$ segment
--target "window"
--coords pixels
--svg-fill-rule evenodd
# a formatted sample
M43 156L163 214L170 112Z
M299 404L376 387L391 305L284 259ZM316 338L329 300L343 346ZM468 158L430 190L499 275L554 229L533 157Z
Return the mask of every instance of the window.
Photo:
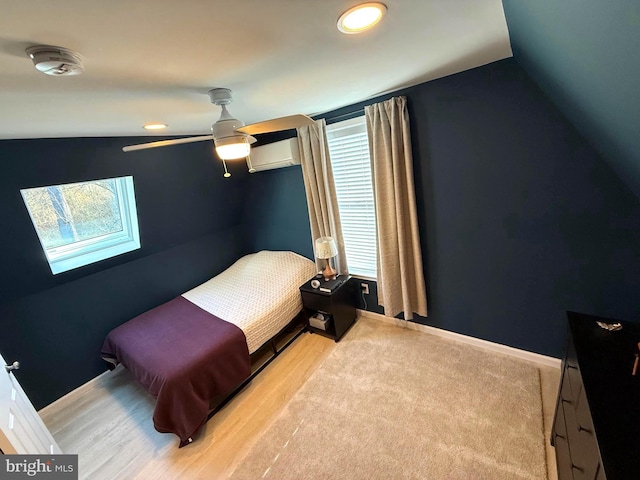
M133 184L133 177L124 177L26 189L20 191L53 274L60 273L140 248L140 244Z
M377 279L376 259L376 226L368 138L366 128L365 117L362 116L327 126L327 134L332 167L347 259L350 273L362 277Z

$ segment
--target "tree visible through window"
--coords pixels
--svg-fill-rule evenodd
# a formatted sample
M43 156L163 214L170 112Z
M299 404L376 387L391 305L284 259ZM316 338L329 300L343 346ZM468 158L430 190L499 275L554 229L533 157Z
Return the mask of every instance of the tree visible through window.
M88 182L23 190L23 195L30 211L33 221L36 225L45 249L65 245L86 239L117 232L122 230L122 221L119 209L115 179Z
M26 189L20 190L43 248L54 274L140 248L132 177L116 178Z

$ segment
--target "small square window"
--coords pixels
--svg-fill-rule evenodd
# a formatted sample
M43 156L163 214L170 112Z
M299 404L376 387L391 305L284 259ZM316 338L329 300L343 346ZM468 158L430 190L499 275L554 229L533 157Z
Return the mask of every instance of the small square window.
M53 274L57 274L140 248L140 243L133 183L133 177L123 177L25 189L20 191Z

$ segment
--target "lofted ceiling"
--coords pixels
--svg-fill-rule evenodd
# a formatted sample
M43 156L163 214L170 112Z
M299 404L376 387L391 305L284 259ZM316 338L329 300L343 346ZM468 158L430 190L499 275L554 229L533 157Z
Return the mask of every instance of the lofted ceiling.
M359 35L344 35L336 29L336 20L343 11L360 2L352 0L183 0L118 0L107 2L88 2L84 0L0 0L0 139L27 138L148 135L141 125L159 121L170 126L159 135L207 134L221 109L210 102L206 92L213 87L232 88L235 99L229 110L246 124L295 113L319 114L385 93L512 56L507 28L501 0L386 0L388 14L375 30ZM85 70L81 76L53 77L37 72L24 49L37 44L55 45L76 51L82 56Z
M640 96L638 92L640 79L640 2L633 0L606 2L599 0L582 0L578 2L559 2L555 0L503 0L504 7L510 31L510 38L515 57L527 72L543 89L576 127L598 150L635 194L640 198Z

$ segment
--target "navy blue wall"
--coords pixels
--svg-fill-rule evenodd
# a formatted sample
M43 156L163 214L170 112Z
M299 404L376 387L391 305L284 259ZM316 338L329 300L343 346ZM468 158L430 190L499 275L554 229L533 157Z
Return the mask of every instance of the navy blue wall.
M290 250L310 259L314 259L308 211L302 175L301 167L295 166L277 170L272 170L256 173L248 177L243 222L247 247L250 251L269 250Z
M19 360L23 365L17 376L36 407L42 407L104 371L106 366L99 358L100 348L107 332L132 317L175 296L220 272L245 252L241 227L246 165L231 165L232 177L224 180L219 160L214 159L211 145L207 142L123 154L120 148L132 139L61 139L0 141L0 215L5 230L1 242L3 272L0 292L0 351L8 361ZM19 191L24 188L133 174L142 247L136 251L54 276L50 271Z
M604 156L631 189L640 197L640 96L638 92L640 76L640 3L636 0L613 0L605 2L597 0L565 1L549 0L502 0L514 56L522 67L527 71L573 123Z
M417 200L429 305L429 318L415 321L510 346L559 357L564 349L566 309L631 320L637 315L640 280L640 206L636 197L570 124L512 58L397 92L408 97L412 126ZM261 192L278 191L277 185L293 180L287 168L262 177ZM276 236L265 222L255 229L257 242ZM288 184L289 191L300 190L297 201L290 198L289 209L305 201L303 191ZM326 115L328 119L362 107L361 103ZM378 310L374 291L367 298L369 309ZM245 217L249 231L257 223ZM261 202L269 204L269 196L262 195Z
M412 114L418 183L417 196L422 208L421 230L427 236L428 276L431 309L428 323L454 331L548 355L562 356L567 309L633 320L637 313L637 288L640 283L640 210L638 200L589 144L584 140L512 58L414 88L407 92Z

